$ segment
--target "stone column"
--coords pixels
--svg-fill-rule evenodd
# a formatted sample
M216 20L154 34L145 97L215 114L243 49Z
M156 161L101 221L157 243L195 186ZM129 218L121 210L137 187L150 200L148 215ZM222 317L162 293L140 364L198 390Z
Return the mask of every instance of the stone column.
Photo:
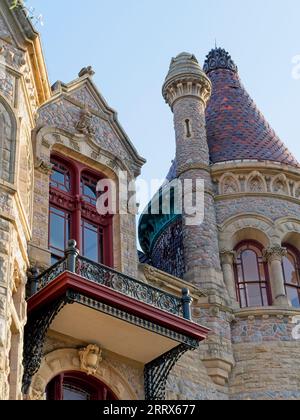
M163 87L163 96L172 109L174 116L174 123L176 138L176 150L177 178L181 180L183 186L192 181L194 190L190 193L195 196L197 180L204 181L204 222L196 221L194 224L184 210L183 214L183 233L184 255L186 270L185 280L190 282L206 290L213 290L223 294L224 290L219 254L218 235L213 190L210 169L209 153L206 130L205 111L212 89L210 81L199 65L195 56L187 53L182 53L172 60L169 72ZM185 197L190 194L185 193Z
M237 301L237 297L235 281L234 270L233 265L235 261L236 256L236 252L234 251L224 250L220 252L222 268L223 270L224 280L229 296L233 301Z
M287 249L280 246L274 246L269 248L264 251L264 255L265 259L269 262L270 268L270 278L271 288L273 300L273 306L291 306L286 294L284 283L284 279L282 265L282 258L287 255Z

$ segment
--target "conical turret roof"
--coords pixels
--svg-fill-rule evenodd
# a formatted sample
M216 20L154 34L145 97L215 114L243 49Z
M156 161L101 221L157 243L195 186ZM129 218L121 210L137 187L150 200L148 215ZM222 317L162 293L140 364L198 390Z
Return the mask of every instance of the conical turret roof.
M204 64L204 70L212 82L213 90L206 112L207 134L210 153L210 158L213 163L235 160L266 160L283 163L295 166L299 166L297 161L273 130L257 107L253 100L244 88L239 76L237 67L229 55L224 49L216 48L209 53Z

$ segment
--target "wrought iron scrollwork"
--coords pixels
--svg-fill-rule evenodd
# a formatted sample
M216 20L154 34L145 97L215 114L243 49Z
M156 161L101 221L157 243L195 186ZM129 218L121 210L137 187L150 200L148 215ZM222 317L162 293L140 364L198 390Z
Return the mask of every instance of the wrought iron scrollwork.
M182 344L168 352L155 360L146 365L144 370L145 386L145 397L146 401L161 401L165 400L166 396L166 386L169 375L174 366L185 353L190 350L195 350L195 348L190 346L186 344Z
M67 270L67 260L68 259L64 258L51 267L43 273L39 275L38 270L32 269L30 274L28 283L27 294L29 298L41 290L58 277L62 273Z
M24 341L24 349L23 360L24 370L22 391L26 395L28 394L31 384L33 376L36 374L41 364L44 343L46 334L51 324L55 318L67 303L73 303L73 300L66 295L50 304L49 306L33 313L29 316L27 324L25 328Z
M181 317L183 316L182 309L182 299L176 296L169 294L162 290L156 288L125 275L100 264L95 263L83 257L78 257L77 262L77 274L89 280L110 288L147 304L154 306L160 309Z

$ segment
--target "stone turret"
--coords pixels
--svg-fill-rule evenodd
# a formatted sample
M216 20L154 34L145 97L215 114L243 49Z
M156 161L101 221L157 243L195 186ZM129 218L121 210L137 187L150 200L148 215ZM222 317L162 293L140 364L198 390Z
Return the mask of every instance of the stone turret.
M182 53L172 60L169 71L163 87L163 95L166 101L170 106L174 114L174 121L176 137L176 150L177 176L181 181L193 179L194 185L196 180L205 180L205 214L203 223L189 226L186 215L183 215L183 237L184 255L186 270L185 279L205 289L215 289L223 286L222 277L220 273L220 264L218 244L218 236L211 177L209 165L209 152L207 140L205 118L205 111L212 89L210 80L202 70L195 56L188 53Z

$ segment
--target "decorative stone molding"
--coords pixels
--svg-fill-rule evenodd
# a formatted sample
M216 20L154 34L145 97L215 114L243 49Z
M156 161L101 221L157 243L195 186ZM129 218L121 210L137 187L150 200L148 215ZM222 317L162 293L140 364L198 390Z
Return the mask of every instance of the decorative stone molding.
M35 169L42 173L46 175L50 175L52 171L53 167L53 165L39 158L36 158L35 163Z
M207 297L205 293L198 288L187 282L162 271L156 268L146 264L140 264L140 267L144 275L143 281L149 283L154 286L158 287L168 292L174 293L174 290L181 297L183 287L184 288L188 288L195 304L200 300Z
M241 190L239 179L232 174L230 173L225 173L220 180L219 186L220 186L219 190L220 194L226 195L229 194L236 194L240 192Z
M89 66L84 68L79 72L78 76L81 77L82 77L86 75L91 76L91 77L95 75L95 72L92 67L93 66Z
M79 356L81 365L81 370L85 372L89 375L95 375L99 367L99 366L103 359L102 358L102 350L96 345L90 345L85 348L80 350L79 352Z
M236 258L237 255L235 251L229 250L221 250L220 255L222 264L228 264L232 265L235 262Z
M279 260L281 261L283 257L287 255L287 249L280 246L281 245L278 245L265 249L263 254L266 261L271 262L274 260Z
M267 186L266 181L260 172L256 171L250 174L247 182L247 186L246 190L252 193L263 193L267 192Z
M295 175L288 172L279 174L271 174L263 169L259 168L261 170L250 171L248 175L242 174L238 171L234 171L230 172L226 171L217 175L213 169L213 179L217 186L218 195L256 194L268 194L286 196L300 200L300 182L294 179ZM237 165L236 169L240 169ZM299 173L297 179L300 178Z
M83 109L81 112L80 118L76 126L77 131L83 134L91 136L95 136L96 130L93 124L93 117L92 113L88 110L88 108Z
M274 233L274 225L272 221L265 217L253 214L239 214L227 220L223 225L219 226L219 238L220 248L227 249L233 249L237 244L239 242L244 239L253 239L249 237L249 232L252 231L253 235L257 239L258 232L261 236L260 240L265 247L268 247L272 242L272 236ZM247 238L241 238L240 233L244 231L247 232Z
M38 373L34 376L30 392L29 399L39 399L44 400L47 385L52 379L63 372L70 371L80 371L81 363L78 350L66 348L64 349L56 350L48 354L43 357L41 366ZM133 387L136 387L136 382L133 386L130 381L138 380L138 378L131 378L130 373L126 379L127 372L125 366L121 373L114 365L110 364L110 359L106 360L103 360L94 375L97 379L101 381L113 391L119 400L136 400L138 399ZM122 362L119 367L123 367Z
M211 95L212 87L210 80L201 69L195 56L188 53L183 53L172 59L169 72L163 87L163 97L172 109L176 100L185 97L194 97L200 99L203 103L205 107Z
M272 192L283 195L289 195L289 190L288 181L286 176L287 175L281 174L279 175L273 179L272 186Z

